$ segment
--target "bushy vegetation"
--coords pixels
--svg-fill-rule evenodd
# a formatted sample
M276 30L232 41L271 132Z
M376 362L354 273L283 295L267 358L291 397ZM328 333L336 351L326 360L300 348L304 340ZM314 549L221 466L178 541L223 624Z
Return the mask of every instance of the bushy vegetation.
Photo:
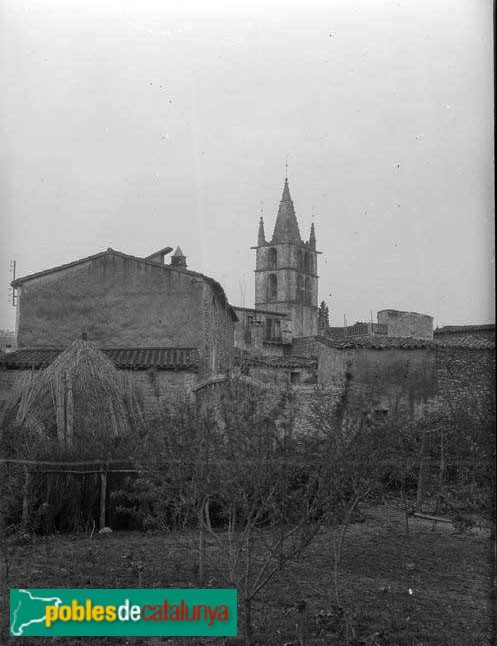
M391 404L388 416L378 418L368 412L368 400L348 406L353 377L348 371L341 396L333 401L325 388L316 388L309 408L307 433L295 434L296 402L291 388L275 390L257 387L242 375L225 381L214 397L169 408L161 407L153 418L144 419L140 395L91 344L79 342L41 374L22 384L2 412L2 457L11 461L3 464L1 506L2 538L6 554L9 534L51 534L57 531L85 531L92 535L104 518L114 528L167 532L194 560L193 582L203 586L215 570L218 584L238 589L244 616L245 644L254 643L254 604L269 584L308 552L325 531L327 539L328 575L323 577L329 596L329 609L345 642L357 640L357 629L341 572L349 526L360 517L360 504L379 504L393 495L401 500L408 535L410 516L414 510L449 515L459 528L468 511L492 515L495 441L491 428L496 409L492 399L473 398L443 412L416 414L400 398Z

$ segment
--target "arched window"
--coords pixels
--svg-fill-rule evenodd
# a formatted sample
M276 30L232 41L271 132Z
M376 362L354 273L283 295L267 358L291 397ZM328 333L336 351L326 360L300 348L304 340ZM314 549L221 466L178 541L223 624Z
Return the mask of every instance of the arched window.
M307 251L305 254L304 265L304 269L305 273L311 273L312 269L312 261L309 253Z
M305 303L307 304L311 304L312 300L312 293L311 280L308 276L305 280Z
M297 275L296 296L296 301L300 303L304 301L304 283L303 278L301 275Z
M267 291L268 302L269 301L277 300L277 277L275 274L271 274L268 276Z
M299 249L297 252L297 269L300 271L304 271L304 267L303 252Z
M274 269L276 269L277 265L277 250L274 248L270 248L268 254L268 260L269 268Z

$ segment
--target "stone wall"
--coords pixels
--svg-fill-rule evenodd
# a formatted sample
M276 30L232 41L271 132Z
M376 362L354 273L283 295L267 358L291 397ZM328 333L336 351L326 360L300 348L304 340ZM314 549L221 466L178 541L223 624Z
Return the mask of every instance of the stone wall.
M337 401L343 392L348 374L350 389L350 406L367 408L386 411L401 402L407 405L417 414L438 410L449 412L460 406L463 401L470 407L484 401L484 406L491 406L491 394L495 388L495 360L493 350L462 347L446 347L435 345L417 349L375 349L356 347L341 348L333 347L316 339L301 339L294 344L295 352L302 356L313 356L318 358L318 383L329 391L330 397Z
M485 407L491 405L491 400L495 392L495 358L493 350L483 350L477 351L465 348L447 347L436 350L438 393L438 397L441 406L456 409L461 406L475 407L482 403Z
M160 415L164 408L181 406L183 402L192 402L194 399L193 388L197 382L197 374L186 371L182 371L149 370L145 371L131 371L128 373L131 377L132 381L137 387L144 397L145 414L148 419L160 419Z
M155 418L159 415L162 408L169 406L174 407L194 400L193 389L198 379L197 373L184 370L179 371L167 370L137 370L127 372L131 379L132 383L136 385L144 404L146 417ZM26 378L32 372L29 370L7 369L0 369L0 406L8 400L17 381L22 378ZM39 373L36 369L35 374Z
M202 376L224 372L230 368L232 364L234 340L234 320L229 314L226 306L220 300L208 284L204 282L202 294L202 313L203 319L202 332L202 341L200 347L200 364L199 371Z

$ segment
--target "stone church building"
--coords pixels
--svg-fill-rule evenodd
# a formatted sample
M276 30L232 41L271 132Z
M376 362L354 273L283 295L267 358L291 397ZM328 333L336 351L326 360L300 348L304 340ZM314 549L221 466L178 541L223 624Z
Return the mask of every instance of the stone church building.
M18 375L47 367L60 352L82 336L100 347L120 369L129 370L145 389L151 405L210 392L235 372L261 387L293 387L303 395L320 385L338 400L346 384L351 384L357 405L384 414L399 394L420 411L445 399L457 400L472 387L488 388L494 381L493 349L495 337L433 334L432 316L389 309L378 313L378 323L360 322L346 328L318 327L318 255L313 224L307 240L303 240L286 178L271 238L267 240L262 217L258 229L255 266L255 296L253 308L231 306L221 285L214 279L189 268L182 249L167 247L142 258L111 249L70 263L16 279L12 284L17 294L17 351L0 355L0 398L6 399Z

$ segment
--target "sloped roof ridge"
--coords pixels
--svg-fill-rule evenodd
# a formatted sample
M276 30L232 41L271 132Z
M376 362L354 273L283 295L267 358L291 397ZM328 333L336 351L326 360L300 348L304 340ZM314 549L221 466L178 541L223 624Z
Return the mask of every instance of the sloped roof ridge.
M11 286L16 287L29 280L85 263L106 255L114 255L125 259L132 260L150 266L163 268L164 270L177 272L198 277L203 279L211 285L223 304L227 307L234 321L238 320L235 312L228 300L222 286L214 279L204 274L186 268L169 265L161 265L146 258L143 258L118 251L109 247L106 251L100 252L75 261L30 274L12 281Z

